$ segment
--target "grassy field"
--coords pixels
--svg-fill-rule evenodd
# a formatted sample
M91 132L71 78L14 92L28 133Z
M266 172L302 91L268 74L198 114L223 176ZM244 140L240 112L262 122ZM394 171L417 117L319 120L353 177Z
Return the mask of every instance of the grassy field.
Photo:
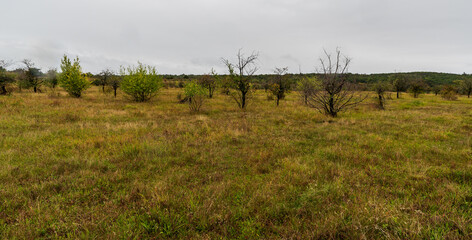
M472 238L472 100L462 97L457 101L445 101L438 96L424 95L415 100L405 93L402 99L388 100L385 112L373 108L374 98L332 120L300 104L294 92L277 108L273 101L267 101L263 91L257 93L247 111L242 113L227 96L221 94L208 101L199 115L190 113L187 105L177 103L178 89L165 89L149 103L134 103L120 96L116 99L92 87L82 99L70 98L64 93L53 98L49 93L15 93L11 96L0 96L0 238L83 238L128 239L133 238L236 239L278 238L297 239L319 238L386 239L443 239Z

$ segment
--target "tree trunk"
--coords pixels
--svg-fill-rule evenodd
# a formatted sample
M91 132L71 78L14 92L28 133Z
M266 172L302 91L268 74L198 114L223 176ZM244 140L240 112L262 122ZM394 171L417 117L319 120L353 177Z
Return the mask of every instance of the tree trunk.
M337 113L334 108L334 96L330 96L328 107L328 111L329 113L332 117L336 117L337 115Z
M242 92L241 104L241 108L244 109L245 109L246 103L246 92Z
M384 109L383 98L381 94L378 95L379 99L379 108L383 110Z
M102 85L102 92L105 92L105 85Z
M399 99L399 93L401 92L397 91L397 99Z
M276 105L279 106L279 102L280 98L278 96L277 98Z
M114 95L115 99L117 95L117 90L118 89L114 88Z
M35 86L32 88L34 89L34 93L37 93L37 87Z

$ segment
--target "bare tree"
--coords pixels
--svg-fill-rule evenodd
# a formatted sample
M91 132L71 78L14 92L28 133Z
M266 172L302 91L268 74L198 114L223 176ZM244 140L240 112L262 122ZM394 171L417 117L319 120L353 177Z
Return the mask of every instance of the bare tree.
M27 59L25 59L21 62L25 65L24 72L24 73L21 79L22 79L23 84L21 85L26 88L30 88L32 87L35 93L38 91L39 87L43 84L43 80L41 70L35 67L34 68L34 64L31 60Z
M275 96L276 100L276 105L279 106L279 104L280 100L285 98L286 93L290 91L290 87L291 85L286 76L286 75L288 71L288 67L283 67L285 68L275 68L274 70L275 76L273 77L269 88L272 94Z
M254 52L247 57L242 53L240 48L237 54L237 62L232 64L229 60L222 58L223 62L228 69L229 73L229 88L234 90L230 92L230 96L236 101L238 105L241 109L245 109L247 105L248 101L249 94L251 93L251 87L252 77L258 69L256 65L256 61L258 58L258 53Z
M318 71L320 72L320 88L313 92L308 98L308 106L312 107L329 116L336 117L338 113L348 108L358 104L367 98L367 94L362 94L354 89L355 87L353 83L348 82L346 76L351 59L343 55L339 49L336 49L336 52L334 56L325 50L324 52L325 56L319 60L321 67Z

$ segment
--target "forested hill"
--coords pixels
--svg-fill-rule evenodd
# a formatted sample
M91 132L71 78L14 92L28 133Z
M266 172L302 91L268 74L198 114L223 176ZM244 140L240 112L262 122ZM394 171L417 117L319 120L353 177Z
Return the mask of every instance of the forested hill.
M392 73L370 74L350 74L349 79L353 81L360 83L373 83L381 81L390 81L396 76L402 76L408 79L416 79L425 81L428 85L432 86L441 85L446 85L453 84L456 80L461 80L468 75L461 74L463 75L447 73L427 72L410 72L408 73Z
M464 77L472 77L471 75L457 74L446 73L430 72L409 72L407 73L389 73L367 74L349 73L349 80L352 82L370 84L378 82L392 82L394 78L399 77L403 77L407 79L413 80L422 80L430 86L443 85L447 85L454 84L455 81L464 79ZM165 80L183 81L187 81L193 79L199 78L201 75L164 75ZM254 83L261 85L268 82L273 75L269 74L263 74L254 76ZM312 74L288 74L292 80L296 81L304 77L312 77L320 74L310 73Z

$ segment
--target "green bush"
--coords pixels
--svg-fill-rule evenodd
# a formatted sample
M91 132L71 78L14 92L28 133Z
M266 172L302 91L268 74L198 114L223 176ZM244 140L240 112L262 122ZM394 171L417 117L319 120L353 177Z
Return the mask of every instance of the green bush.
M156 67L149 66L138 62L138 66L130 66L127 68L122 68L120 73L124 76L121 85L122 91L138 102L143 102L149 100L156 95L158 91L162 86L162 78L157 75Z
M80 64L78 56L75 60L73 64L65 54L61 62L61 68L62 72L59 76L59 82L60 86L66 90L71 96L78 98L82 96L82 92L88 88L90 84L85 75L82 73Z
M188 99L189 107L191 111L196 112L200 110L201 106L202 106L206 96L206 89L193 80L192 82L188 83L184 88L184 94L187 99Z

